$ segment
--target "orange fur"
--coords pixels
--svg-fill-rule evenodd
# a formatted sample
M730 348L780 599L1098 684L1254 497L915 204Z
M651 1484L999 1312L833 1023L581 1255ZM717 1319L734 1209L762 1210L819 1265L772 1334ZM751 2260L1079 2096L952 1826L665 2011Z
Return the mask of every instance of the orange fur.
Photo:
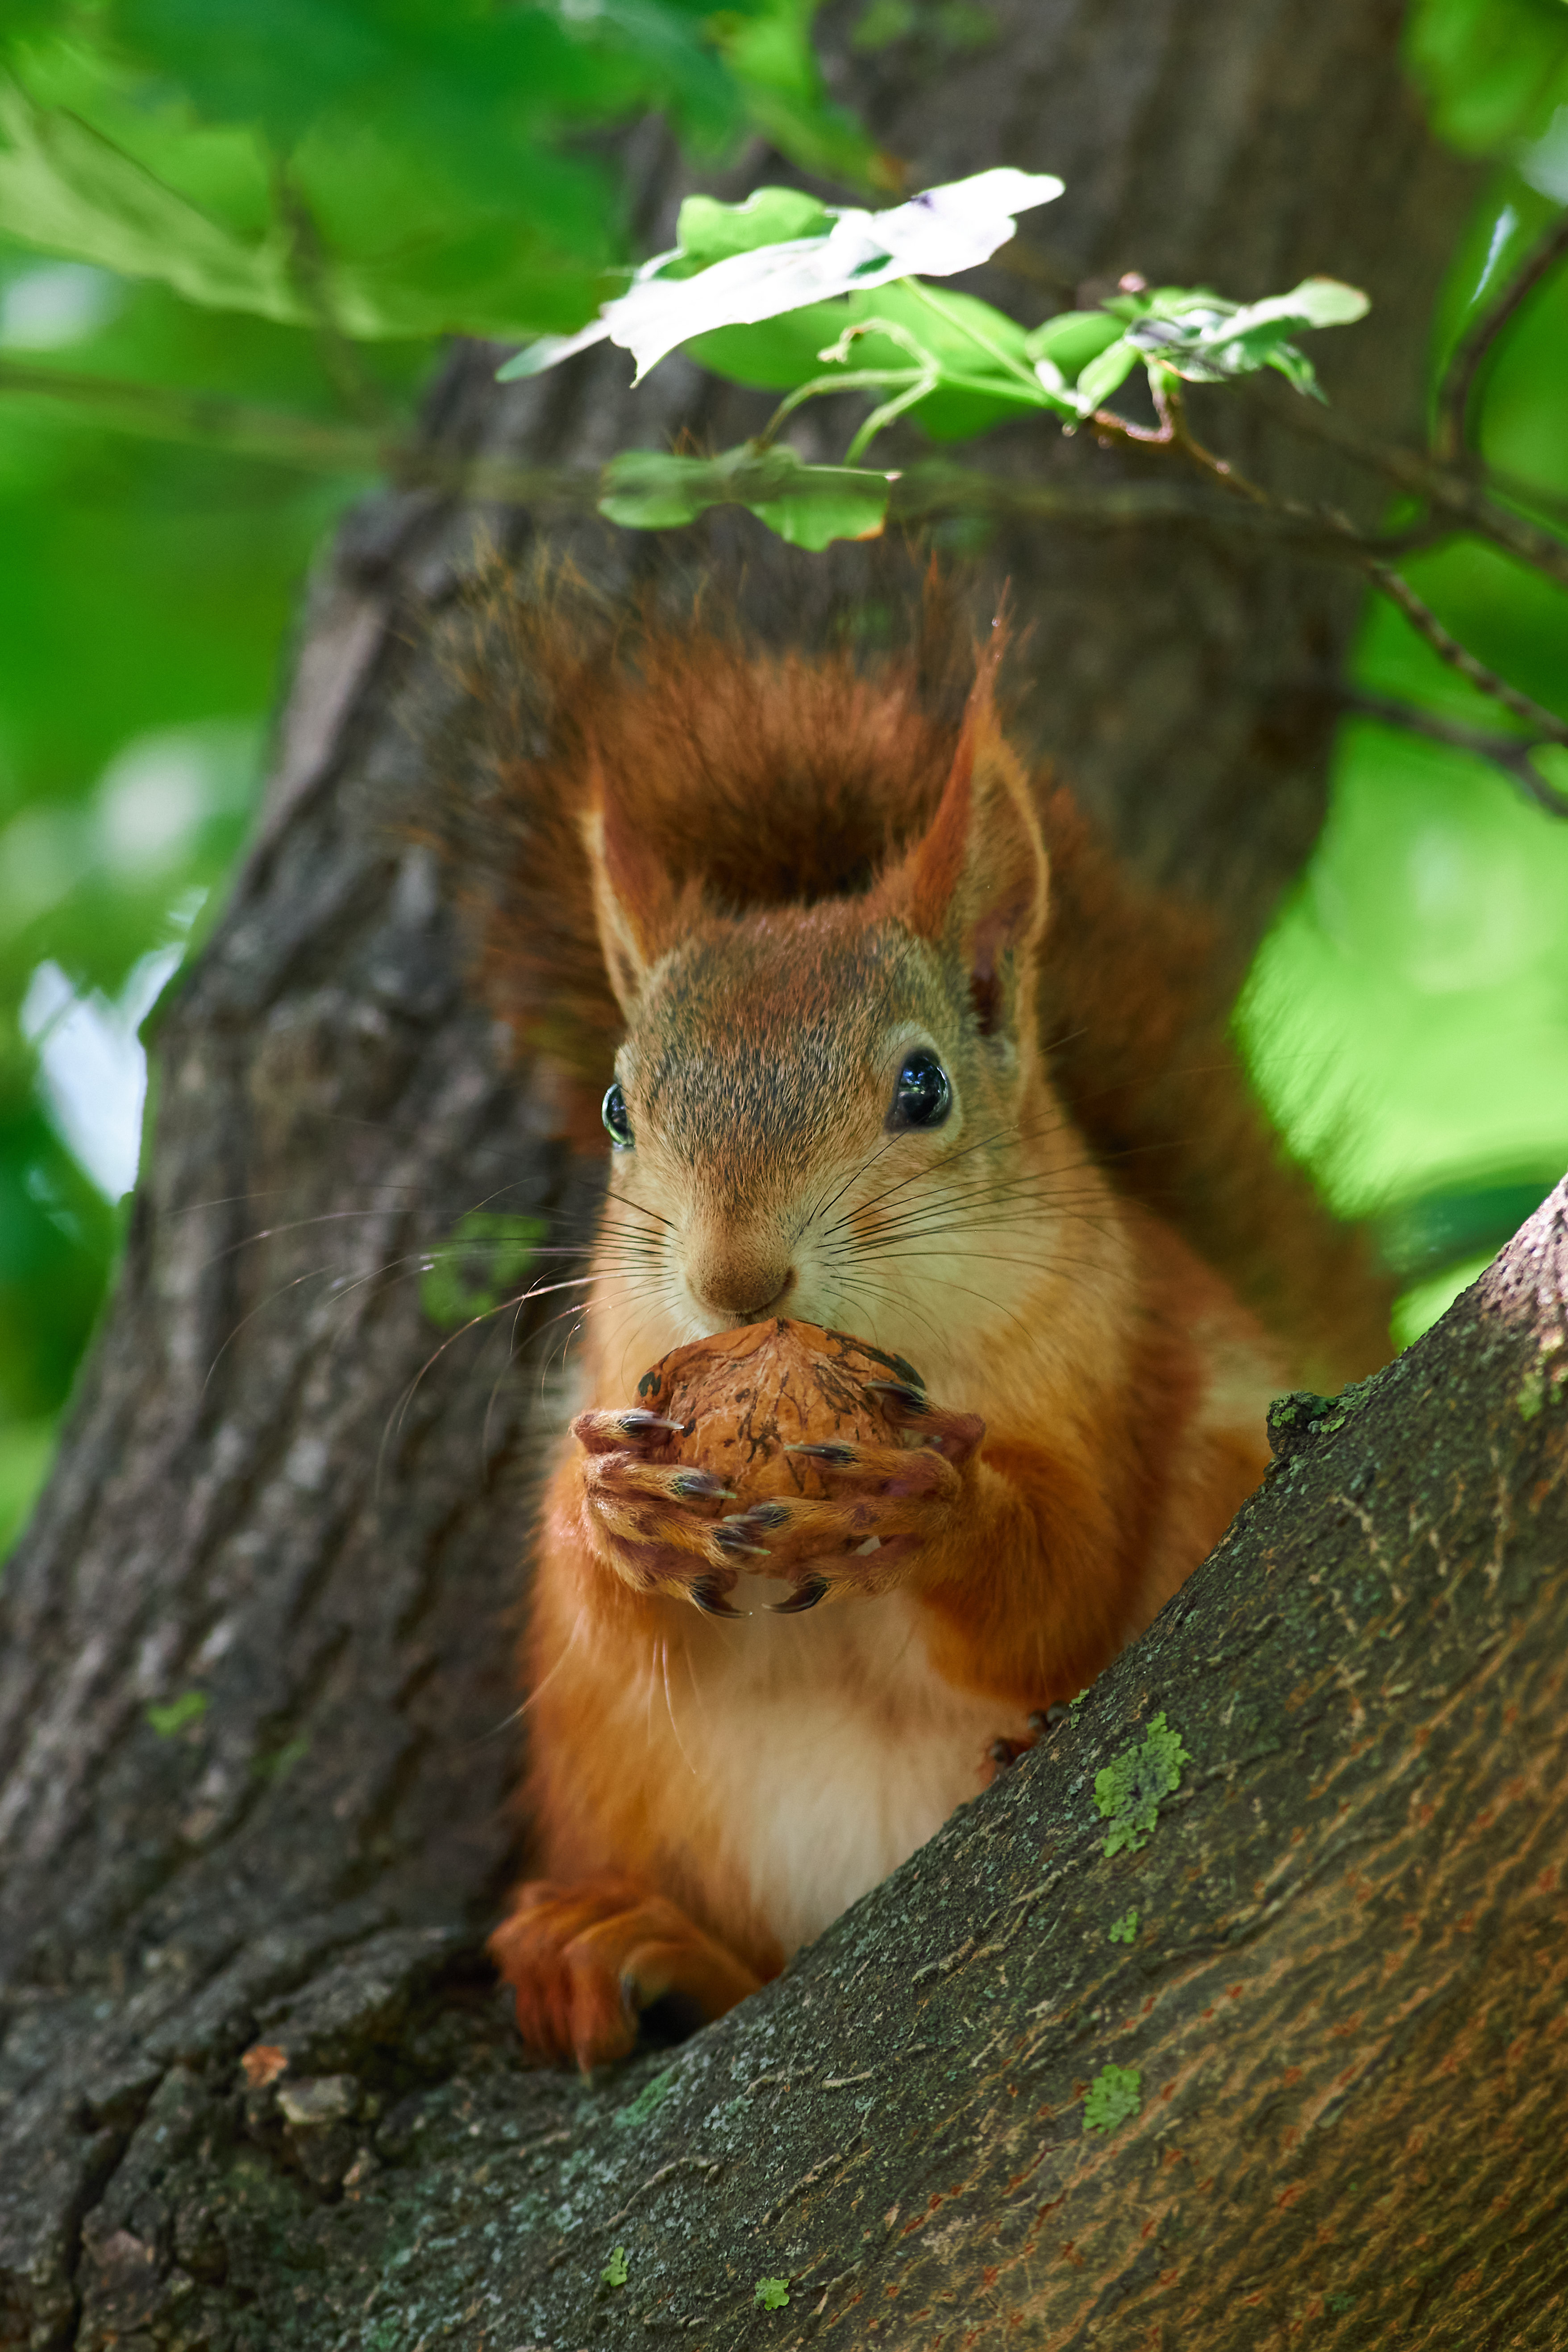
M1360 1372L1384 1352L1385 1305L1355 1237L1332 1225L1261 1124L1226 1034L1213 940L1201 919L1131 887L1061 792L1026 773L998 717L994 655L959 704L952 629L935 599L913 649L861 665L844 650L769 656L704 627L615 624L564 591L527 602L500 589L478 614L463 680L489 830L475 884L483 985L519 1036L559 1067L584 1143L615 1063L634 1135L611 1169L582 1361L585 1403L551 1484L525 1652L538 1866L491 1945L535 2045L591 2063L629 2047L637 2002L675 1990L713 2015L910 1850L1030 1736L1029 1717L1099 1674L1210 1549L1267 1464L1263 1403L1296 1378ZM850 1328L920 1367L924 1386L894 1402L904 1439L838 1466L828 1499L731 1511L728 1497L689 1491L626 1419L640 1371L679 1342L773 1312ZM888 1105L910 1052L935 1054L951 1080L948 1114L931 1129L899 1124ZM789 1608L716 1621L771 1588Z

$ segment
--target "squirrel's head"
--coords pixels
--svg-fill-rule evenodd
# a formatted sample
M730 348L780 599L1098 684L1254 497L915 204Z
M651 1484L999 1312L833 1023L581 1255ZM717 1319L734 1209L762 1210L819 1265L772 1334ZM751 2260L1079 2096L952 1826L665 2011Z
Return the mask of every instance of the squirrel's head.
M891 860L866 895L721 916L706 909L697 886L679 888L639 839L635 808L599 794L587 829L601 941L627 1028L604 1110L614 1150L605 1254L626 1283L632 1327L657 1320L689 1338L776 1313L852 1328L918 1358L918 1332L945 1283L1005 1302L1017 1286L1005 1264L980 1265L976 1236L1016 1226L1025 1129L1046 1111L1035 1038L1036 957L1047 913L1047 865L1026 781L994 716L988 670L972 695L952 769L926 830Z

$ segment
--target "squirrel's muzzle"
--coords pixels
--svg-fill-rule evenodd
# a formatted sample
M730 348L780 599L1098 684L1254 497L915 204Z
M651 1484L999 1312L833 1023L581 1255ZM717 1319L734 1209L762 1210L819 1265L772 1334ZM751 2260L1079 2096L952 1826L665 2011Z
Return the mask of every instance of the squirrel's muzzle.
M694 1297L702 1307L713 1313L750 1320L784 1309L784 1302L795 1287L795 1275L786 1257L759 1250L738 1248L732 1244L693 1248L689 1260L689 1281Z

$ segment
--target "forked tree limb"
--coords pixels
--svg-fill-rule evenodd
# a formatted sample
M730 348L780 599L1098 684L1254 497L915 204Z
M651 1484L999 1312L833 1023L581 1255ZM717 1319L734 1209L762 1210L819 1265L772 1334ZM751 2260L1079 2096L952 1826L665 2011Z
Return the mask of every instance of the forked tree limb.
M1198 1576L1038 1751L847 1916L782 1980L666 2064L591 2102L556 2096L552 2139L493 2161L470 2197L492 2226L420 2305L429 2340L732 2347L1180 2346L1252 2352L1312 2336L1328 2345L1552 2347L1568 2332L1568 2191L1559 2157L1568 2065L1568 1181L1430 1337L1315 1422L1304 1404L1281 1423L1277 1470ZM1095 1778L1162 1715L1192 1757L1144 1851L1108 1858ZM437 2179L368 2187L361 2210L384 2246L471 2179L459 2133L449 2120ZM1137 2113L1106 2134L1086 2127L1086 2093L1109 2066L1137 2074ZM468 2087L487 2138L540 2108L502 2076ZM757 2277L789 2278L787 2320L756 2308ZM600 2280L616 2245L626 2258L623 2290ZM1130 1946L1107 1931L1136 1910Z

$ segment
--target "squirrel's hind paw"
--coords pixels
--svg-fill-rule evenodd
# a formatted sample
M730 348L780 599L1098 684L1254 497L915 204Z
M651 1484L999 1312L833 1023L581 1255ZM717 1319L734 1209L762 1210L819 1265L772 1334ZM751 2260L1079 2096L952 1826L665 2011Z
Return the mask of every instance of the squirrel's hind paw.
M530 1882L516 1889L510 1916L491 1934L486 1948L514 1995L518 2029L528 2048L550 2059L574 2058L584 2073L628 2055L636 2045L640 2011L671 1993L684 1997L706 2021L719 2017L760 1985L759 1978L670 1902L614 1874L602 1874L577 1883Z

